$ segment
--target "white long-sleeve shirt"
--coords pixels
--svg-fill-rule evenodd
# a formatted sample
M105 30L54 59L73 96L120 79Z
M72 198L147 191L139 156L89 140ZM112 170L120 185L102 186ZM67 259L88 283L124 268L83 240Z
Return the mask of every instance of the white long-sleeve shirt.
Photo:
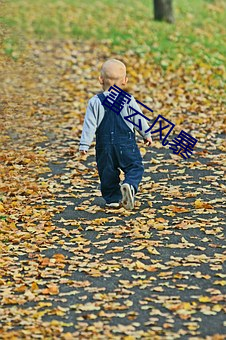
M84 121L82 133L80 141L79 150L88 150L94 138L97 129L101 122L103 118L105 113L105 109L99 99L97 95L95 95L89 100ZM126 103L120 113L125 122L133 133L136 129L140 135L145 139L152 137L150 132L145 133L145 131L149 129L148 121L142 116L138 114L130 118L129 119L136 124L139 125L139 119L141 120L142 130L139 129L139 127L134 125L130 122L124 119L124 117L128 116L135 113L135 111L128 107L130 106L142 114L143 114L134 97L131 94L131 100L127 105ZM105 91L104 94L106 96L111 93L109 91Z

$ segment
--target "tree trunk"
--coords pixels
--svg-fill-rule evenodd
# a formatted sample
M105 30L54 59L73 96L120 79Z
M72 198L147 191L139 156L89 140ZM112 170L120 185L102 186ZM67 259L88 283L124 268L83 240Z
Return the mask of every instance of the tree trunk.
M174 22L173 11L172 0L154 0L154 18L155 20L166 21L170 23Z

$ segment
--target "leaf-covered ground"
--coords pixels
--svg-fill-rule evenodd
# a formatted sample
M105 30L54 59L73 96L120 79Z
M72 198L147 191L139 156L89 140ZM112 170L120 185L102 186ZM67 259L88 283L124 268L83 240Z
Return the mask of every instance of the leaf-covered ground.
M182 129L199 139L193 154L187 161L173 154L155 138L152 148L145 148L138 137L138 144L144 157L145 174L136 198L135 211L117 210L106 210L100 192L93 145L87 156L79 156L78 147L87 100L101 89L96 79L102 62L112 56L110 45L76 43L71 40L43 43L30 40L29 47L30 54L17 61L4 57L0 66L1 102L0 168L1 172L0 191L0 298L0 339L121 339L125 340L142 339L206 339L223 340L225 336L225 293L226 277L224 265L225 257L224 217L225 125L223 76L224 70L222 66L211 66L205 61L183 65L170 64L164 72L154 61L150 52L141 57L131 50L114 56L124 61L127 65L129 79L128 92L154 110L153 117L146 111L147 116L152 119L161 114L176 124L174 136Z

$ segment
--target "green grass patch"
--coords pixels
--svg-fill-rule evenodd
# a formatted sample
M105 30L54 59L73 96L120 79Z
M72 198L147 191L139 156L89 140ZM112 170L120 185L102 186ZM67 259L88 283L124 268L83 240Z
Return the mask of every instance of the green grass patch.
M183 54L185 58L197 59L208 56L208 62L214 65L223 65L226 53L225 40L226 4L224 0L174 0L175 24L153 21L153 11L152 0L126 0L122 1L104 0L86 0L82 1L74 0L16 0L8 0L7 5L4 9L4 15L0 16L0 21L9 28L12 36L15 32L27 38L44 39L69 38L85 40L89 39L99 41L106 39L111 40L113 53L132 49L141 54L152 50L155 60L178 60L178 54ZM8 46L5 53L13 53Z

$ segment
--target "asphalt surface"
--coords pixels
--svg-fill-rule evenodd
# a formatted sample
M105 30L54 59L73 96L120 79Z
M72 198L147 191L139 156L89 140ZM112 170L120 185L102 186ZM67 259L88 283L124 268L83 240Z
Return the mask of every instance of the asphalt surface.
M52 179L58 186L54 202L55 206L63 206L62 211L53 217L53 221L57 228L53 234L59 236L60 230L64 230L60 237L63 245L56 244L52 247L42 251L42 255L51 258L54 254L63 253L68 259L66 279L88 283L83 287L76 286L77 294L65 296L66 300L62 302L52 299L53 306L60 306L69 310L63 320L71 325L64 327L64 331L71 332L74 338L123 339L130 335L137 339L215 339L218 333L220 340L225 336L225 269L224 265L225 253L225 215L223 193L223 176L220 150L205 150L197 148L191 158L185 161L178 156L173 156L166 147L154 146L144 155L145 172L136 201L134 212L128 212L123 209L117 210L106 210L100 193L93 146L87 158L81 160L76 152L78 140L59 140L56 135L49 134L50 141L41 144L37 147L51 151L52 159L49 163L51 172L42 175L40 180ZM66 231L73 232L78 228L84 243L71 243ZM148 265L156 265L155 270L136 267L137 260ZM68 293L72 289L70 285L60 282L60 292ZM194 202L198 199L210 205L203 208L195 208ZM157 254L150 254L143 245L151 245L157 250ZM50 321L53 317L45 315L42 321ZM82 306L90 303L90 309ZM97 271L91 269L90 262Z

